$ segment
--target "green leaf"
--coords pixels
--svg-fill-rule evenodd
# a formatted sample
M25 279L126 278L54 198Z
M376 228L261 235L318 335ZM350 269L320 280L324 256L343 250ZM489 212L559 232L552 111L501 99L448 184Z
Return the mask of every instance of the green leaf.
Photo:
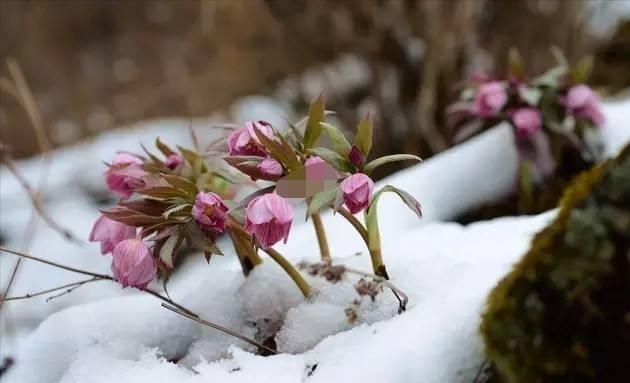
M591 75L593 69L594 61L593 56L589 55L581 59L576 65L572 72L572 77L573 83L577 84L581 83L585 83Z
M508 56L508 65L510 73L519 79L523 78L524 74L524 67L522 58L518 50L513 46L509 51Z
M191 166L200 168L199 171L204 172L208 170L203 159L198 153L192 150L184 148L180 146L176 146L184 158Z
M533 87L521 87L518 91L521 98L528 104L532 106L537 106L541 98L543 93L540 89Z
M347 157L351 147L349 143L341 130L334 126L324 122L319 123L324 130L324 131L330 139L332 145L334 150L341 155Z
M543 86L556 87L559 85L560 79L568 73L568 66L561 65L553 68L549 70L537 78L533 80L533 85L538 86Z
M181 190L185 192L194 198L198 193L199 191L197 187L194 183L183 177L177 175L167 174L162 174L162 177L172 186L177 189Z
M568 67L569 65L568 61L563 51L557 46L552 46L551 49L551 53L554 57L559 67L560 66Z
M286 146L282 143L278 143L278 142L268 137L254 125L254 131L257 137L261 143L270 153L272 157L289 169L294 169L300 166L294 151L287 144Z
M369 112L364 119L359 122L357 129L357 133L354 141L354 145L358 147L365 156L367 158L372 146L373 132L373 125L371 117Z
M372 199L366 213L368 216L376 213L376 206L379 199L385 192L392 192L398 195L409 208L420 218L422 217L421 205L415 198L408 193L391 185L386 185L381 189L373 195Z
M334 203L337 197L338 192L338 188L330 188L316 194L312 197L308 203L308 206L306 214L306 219L314 214L319 213L323 209L329 206Z
M175 154L175 152L169 147L161 141L159 137L157 137L155 143L155 145L165 157Z
M305 132L304 137L304 147L307 149L312 147L320 136L322 131L322 128L319 122L323 122L325 117L325 107L324 103L323 94L320 94L311 104L309 108L308 118Z
M170 187L162 186L156 186L143 189L137 190L137 193L143 195L154 198L161 199L166 199L178 197L186 198L190 198L190 195L186 192L182 190Z
M399 161L412 160L420 162L423 160L419 157L414 155L408 154L394 154L396 155L391 155L378 158L370 162L363 168L363 172L369 175L376 168L387 163L395 162Z
M331 165L336 169L343 172L351 172L355 171L355 168L347 159L331 149L320 147L308 149L308 154L313 154L320 157Z

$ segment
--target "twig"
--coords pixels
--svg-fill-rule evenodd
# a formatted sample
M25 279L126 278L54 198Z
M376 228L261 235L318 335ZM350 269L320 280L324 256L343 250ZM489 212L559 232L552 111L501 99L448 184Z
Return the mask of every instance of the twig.
M399 314L406 311L406 307L409 301L408 297L403 291L399 289L392 283L388 280L380 276L373 274L350 268L344 265L344 270L348 272L367 277L371 278L387 287L391 289L394 294L399 302L399 308L398 312Z
M103 279L113 280L112 276L92 272L75 268L70 266L65 265L41 258L37 257L21 252L5 248L0 246L0 252L4 252L18 256L22 258L30 259L39 262L43 263L59 268L77 273L94 277L99 277Z
M88 279L52 288L34 293L31 293L20 296L10 297L4 298L3 301L9 301L27 299L54 292L64 289L68 288L72 288L72 290L85 284L97 281L106 280L99 277L93 277ZM51 299L55 297L47 298L47 303Z
M62 292L46 298L46 303L50 302L52 300L60 297L70 293L82 286L93 281L104 280L95 276L94 278L80 282L74 284L74 285Z
M26 192L30 199L34 208L42 219L47 223L50 228L59 233L64 237L69 240L76 243L82 243L79 239L74 236L69 230L64 228L55 221L46 211L41 200L38 192L34 190L19 170L15 162L10 155L6 145L0 143L0 156L2 161L9 170L15 177Z
M207 321L195 316L193 316L186 312L175 307L169 306L168 304L162 303L161 306L169 310L185 317L199 323L223 332L235 337L241 340L266 351L272 354L279 354L276 350L270 348L256 341L235 332L229 329L224 327Z

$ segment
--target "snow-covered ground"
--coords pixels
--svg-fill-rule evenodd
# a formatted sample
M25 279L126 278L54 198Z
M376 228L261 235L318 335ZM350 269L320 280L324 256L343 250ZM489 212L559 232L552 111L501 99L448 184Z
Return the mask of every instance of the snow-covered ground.
M334 285L317 278L310 278L321 293L311 302L304 302L297 290L271 260L244 280L231 253L205 264L200 257L188 261L168 285L171 296L208 320L250 336L284 319L277 337L279 349L290 353L269 357L255 356L250 346L163 309L154 298L101 281L46 303L44 297L6 303L2 313L1 354L15 356L16 362L6 377L6 382L249 382L253 381L296 382L344 381L355 382L470 382L481 359L481 344L476 332L485 295L527 248L528 241L554 214L533 217L505 218L466 226L445 222L472 207L509 193L514 178L517 160L508 129L501 127L382 181L408 191L422 203L425 215L422 223L393 196L384 197L379 207L384 256L394 283L409 295L411 302L406 312L396 316L396 302L386 290L373 302L364 296L359 306L351 302L360 297L353 290L354 276ZM157 134L170 142L188 144L187 121L171 120L140 126L136 129L112 132L88 143L54 153L46 203L51 215L81 238L86 238L98 209L94 198L102 188L102 162L119 149L137 150L138 140L150 145ZM98 272L108 271L109 258L100 256L94 244L70 245L40 222L30 253ZM2 235L8 248L19 248L27 222L29 202L5 168L1 170L0 181ZM368 272L369 262L363 243L342 218L327 214L323 217L335 260ZM79 280L75 274L26 261L11 295L19 295ZM603 131L609 154L614 154L629 138L630 100L606 103L605 110L609 122ZM318 256L312 227L296 221L288 244L277 248L293 261L316 261ZM29 180L36 181L42 165L35 159L20 164ZM5 254L0 256L0 273L3 287L15 259ZM344 310L354 306L358 321L349 324ZM256 98L234 114L242 121ZM258 110L276 109L275 118L283 108L271 104ZM198 121L199 133L207 121Z

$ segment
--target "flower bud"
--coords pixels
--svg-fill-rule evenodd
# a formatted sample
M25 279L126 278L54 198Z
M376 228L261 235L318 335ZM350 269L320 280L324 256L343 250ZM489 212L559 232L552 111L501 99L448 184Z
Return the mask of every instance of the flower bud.
M172 170L173 170L180 166L184 161L183 157L181 155L177 154L173 154L169 155L165 163L166 167L167 167Z
M267 157L267 151L261 143L256 134L254 127L255 127L266 136L270 138L275 136L270 124L264 121L249 121L245 123L245 127L236 130L229 135L228 140L229 155L249 155Z
M194 205L192 209L192 215L197 222L204 228L221 233L224 231L225 227L226 214L228 210L220 196L212 192L199 192L196 197Z
M343 200L349 211L353 214L358 213L366 209L369 205L373 190L374 184L370 177L362 173L358 173L350 176L343 180L340 185L340 188L343 194Z
M527 107L516 110L512 117L512 121L515 127L517 135L519 139L525 139L540 131L542 124L542 119L540 111L535 108Z
M286 244L294 215L293 207L283 198L276 194L270 193L254 198L248 205L246 211L246 221L244 227L247 232L253 237L262 248L267 248L272 246L283 239Z
M601 125L605 122L605 118L601 109L600 100L598 96L591 88L584 84L580 84L569 89L566 99L566 105L569 112L575 116L590 119L595 125Z
M365 160L365 156L364 155L357 146L353 145L352 146L350 152L349 150L348 158L350 162L358 168L362 168L364 164Z
M113 251L112 269L114 280L118 281L124 287L132 286L141 289L145 289L149 283L153 280L156 274L157 270L156 264L148 247L141 239L134 238L125 240L117 244Z
M135 228L113 220L101 215L95 223L90 234L89 239L92 242L101 242L101 253L106 254L112 252L115 246L122 241L136 237L136 230Z
M261 172L265 179L271 180L275 178L280 178L283 174L283 169L281 164L276 160L271 158L267 158L262 161L257 165L257 169Z
M144 187L144 183L143 179L147 174L142 167L142 160L136 156L126 153L118 153L114 158L110 167L106 172L106 183L109 190L118 194L124 198L128 198L133 194L134 190Z

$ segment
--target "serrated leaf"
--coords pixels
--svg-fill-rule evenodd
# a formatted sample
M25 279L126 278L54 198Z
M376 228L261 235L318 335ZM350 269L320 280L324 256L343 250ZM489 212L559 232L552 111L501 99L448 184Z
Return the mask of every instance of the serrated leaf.
M332 165L336 169L343 172L352 172L356 169L348 160L336 152L330 149L321 147L316 148L308 149L308 153L321 157L325 161Z
M325 117L325 108L323 94L321 94L310 104L309 109L308 118L304 136L304 148L307 149L312 147L320 136L322 131L322 127L320 126L320 122L323 122Z
M101 210L102 214L111 219L125 224L131 226L137 227L141 226L166 223L170 222L174 224L180 223L183 221L172 219L168 220L161 216L158 217L146 215L124 207L117 207L109 210Z
M370 162L363 168L363 172L369 175L377 167L388 163L400 161L412 160L421 162L423 160L419 157L414 155L408 154L396 154L394 155L384 156L376 159Z
M207 169L204 162L203 163L203 158L196 152L192 150L188 149L185 148L178 145L177 147L181 154L184 158L189 164L190 165L194 167L199 160L200 158L203 165L201 171L206 171Z
M330 188L316 194L312 197L308 203L308 206L306 214L306 219L314 214L319 213L323 209L329 206L334 203L337 197L338 193L338 188Z
M192 204L182 204L178 205L175 205L165 211L162 216L168 220L169 216L175 213L184 211L184 212L188 213L185 215L190 215L191 207L192 209ZM188 210L187 212L185 211Z
M254 131L257 137L266 150L268 150L272 157L282 164L290 170L296 168L300 164L296 157L295 153L290 147L286 147L272 139L268 137L254 125Z
M510 73L514 76L519 79L523 78L524 72L524 67L522 58L518 50L514 47L509 49L508 58L508 65Z
M261 171L258 167L265 158L254 156L228 156L223 159L230 165L241 172L250 177L257 180L260 179L260 180L275 181L282 177L282 175L273 175L267 174Z
M140 144L140 145L143 150L147 155L152 162L157 165L163 165L163 161L154 155L142 144Z
M171 155L176 154L172 149L161 141L159 137L157 137L155 141L155 145L162 154L166 157L170 156Z
M195 222L191 222L185 226L185 235L186 239L191 247L195 248L203 252L205 257L208 262L211 255L224 255L217 246L215 242L213 237L208 233L201 230Z
M372 147L373 133L373 125L371 117L369 112L364 119L360 121L357 127L357 133L354 141L354 145L358 147L367 159L367 157Z
M334 151L338 153L342 156L347 157L351 147L350 143L347 140L342 131L338 128L330 124L322 122L320 124L326 134L329 138Z
M572 72L572 79L575 84L585 83L591 75L593 69L594 61L593 56L589 55L581 59L576 65Z
M142 214L152 216L159 217L168 209L170 205L161 201L145 199L137 199L139 200L124 201L120 202L119 206L135 211Z
M188 193L182 190L171 187L161 186L156 186L137 190L137 193L143 195L154 198L161 199L166 199L178 197L186 198L190 197Z
M173 258L174 259L173 255L177 247L179 240L178 235L172 235L166 239L162 245L159 251L159 257L162 262L170 268L172 269L174 266Z

